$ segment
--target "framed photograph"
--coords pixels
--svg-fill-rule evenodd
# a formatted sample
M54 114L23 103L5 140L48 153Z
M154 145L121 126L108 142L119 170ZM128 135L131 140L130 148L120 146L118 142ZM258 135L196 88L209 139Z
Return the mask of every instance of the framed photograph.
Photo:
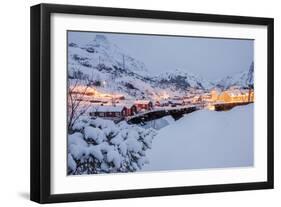
M263 189L273 189L273 34L273 19L269 18L187 13L63 5L42 4L31 7L31 200L41 203L63 202L201 193Z

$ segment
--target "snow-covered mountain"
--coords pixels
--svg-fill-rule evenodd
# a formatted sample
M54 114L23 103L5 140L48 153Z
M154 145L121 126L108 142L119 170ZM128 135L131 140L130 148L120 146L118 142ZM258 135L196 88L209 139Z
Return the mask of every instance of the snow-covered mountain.
M116 45L112 43L103 35L96 35L94 39L87 44L83 45L79 45L73 42L69 43L68 48L68 75L69 79L84 79L91 80L95 86L102 87L111 91L116 91L130 96L136 98L152 98L156 96L161 96L163 90L171 96L180 94L189 88L209 89L212 85L211 83L201 78L191 74L177 70L170 73L165 73L154 77L150 76L144 63L128 54Z
M210 82L200 77L193 74L181 71L176 69L175 71L169 72L164 73L159 75L159 76L154 78L155 81L156 79L161 86L162 84L162 87L176 87L176 88L181 90L185 90L190 87L200 89L209 89L213 87L214 85Z
M87 44L79 48L75 43L70 43L69 45L71 56L76 55L76 60L78 60L82 65L90 67L97 67L103 64L107 67L112 67L110 68L116 67L133 71L136 73L144 74L147 73L147 69L143 62L135 59L129 55L113 43L112 43L103 35L96 35L94 39Z
M225 89L229 88L233 86L241 88L245 88L254 87L254 63L252 63L249 69L250 70L243 71L239 73L237 73L231 76L228 76L222 79L217 82L216 86L220 88Z
M178 70L174 70L152 77L154 76L149 75L149 71L143 62L135 58L110 41L105 35L97 34L93 40L86 44L80 45L74 42L70 42L68 45L68 78L71 79L87 80L96 87L106 92L115 92L136 99L146 98L151 99L162 96L164 93L169 95L171 97L185 94L188 89L200 89L207 90L214 87L227 88L230 86L235 85L244 86L248 84L253 74L253 66L252 70L230 77L230 76L216 83L212 83L196 75Z
M103 35L96 35L94 39L87 44L81 46L72 42L68 44L68 79L86 79L91 81L96 87L100 87L104 90L117 92L134 97L141 98L145 97L147 98L151 98L156 95L157 91L152 88L152 79L147 76L148 71L144 63L134 58L125 52L116 45L112 43Z

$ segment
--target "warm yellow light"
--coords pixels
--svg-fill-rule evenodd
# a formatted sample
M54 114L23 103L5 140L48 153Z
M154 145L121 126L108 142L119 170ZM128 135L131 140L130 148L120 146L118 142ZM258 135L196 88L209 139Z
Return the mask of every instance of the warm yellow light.
M122 96L121 94L114 94L106 93L99 91L95 88L91 87L82 86L78 85L80 86L75 86L75 87L72 92L75 93L81 94L85 93L85 95L90 96L94 98L103 98L107 99L118 98Z

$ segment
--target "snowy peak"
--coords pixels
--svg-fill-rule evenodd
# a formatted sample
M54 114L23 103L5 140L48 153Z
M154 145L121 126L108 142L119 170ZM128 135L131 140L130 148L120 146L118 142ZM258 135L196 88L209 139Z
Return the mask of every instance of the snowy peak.
M233 86L241 88L253 88L254 86L254 63L252 62L248 70L238 73L235 74L231 76L228 76L222 79L217 82L216 86L223 89L227 89Z
M209 82L203 79L190 73L187 73L180 70L175 70L160 75L156 77L149 76L148 71L145 65L142 61L138 60L130 55L126 52L121 49L115 44L111 42L109 38L102 34L98 34L94 36L93 40L84 46L80 46L74 43L69 43L69 64L75 71L77 68L81 68L81 72L85 74L89 77L93 76L93 71L97 70L104 73L113 75L115 77L120 77L124 80L125 76L133 76L145 81L149 84L151 84L151 81L155 83L152 87L158 86L156 87L164 88L171 87L176 90L185 90L190 87L202 89L209 89L214 85Z
M86 43L85 48L87 48L92 47L98 49L96 48L100 48L109 49L110 45L110 43L106 37L107 36L101 35L96 35L94 39L87 44Z
M254 64L253 61L248 72L247 81L248 85L253 87L254 83Z
M141 74L143 74L147 73L147 69L144 63L134 58L126 52L121 49L115 44L111 42L109 38L108 39L105 35L97 34L99 35L95 35L94 39L87 44L79 48L86 51L85 55L89 60L90 64L92 68L96 67L101 64L109 68L113 68L115 67L134 72ZM71 43L72 45L76 45L75 43ZM76 53L76 55L80 55L78 54Z
M117 47L112 43L111 43L105 35L101 35L99 34L97 35L96 35L94 39L84 46L84 48L92 48L96 50L96 52L99 52L99 50L108 50L106 51L112 50L113 47Z
M107 36L101 35L96 35L94 40L93 41L94 45L97 47L103 46L106 47L110 46L110 44L107 38L105 37Z

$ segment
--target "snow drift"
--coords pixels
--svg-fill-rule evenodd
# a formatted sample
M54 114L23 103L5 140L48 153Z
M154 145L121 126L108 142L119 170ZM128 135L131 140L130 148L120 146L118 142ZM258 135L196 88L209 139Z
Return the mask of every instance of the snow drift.
M147 129L152 128L156 130L159 130L163 128L164 127L169 126L167 125L171 124L175 122L175 119L170 115L166 116L165 116L161 118L146 122L144 125L140 125L144 128Z
M220 112L204 110L198 111L191 114L187 115L178 121L160 130L153 141L152 148L147 154L150 163L146 165L141 169L144 171L167 170L200 169L213 168L241 167L253 166L253 104L237 107L227 112Z

